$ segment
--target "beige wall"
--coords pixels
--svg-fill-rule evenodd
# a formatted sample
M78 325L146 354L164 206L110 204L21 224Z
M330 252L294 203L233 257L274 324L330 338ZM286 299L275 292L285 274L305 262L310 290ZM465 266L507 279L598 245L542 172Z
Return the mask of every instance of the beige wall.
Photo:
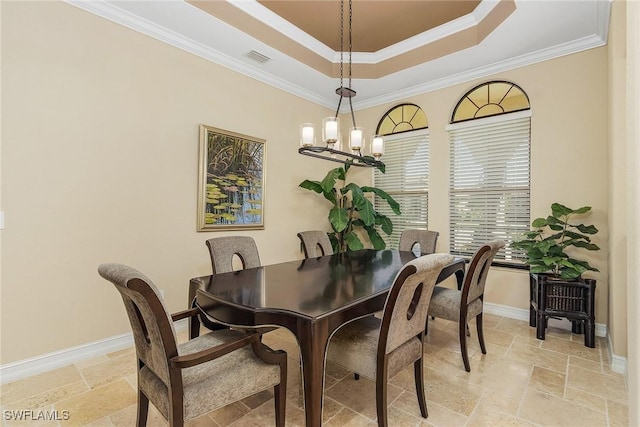
M195 232L198 128L201 123L267 139L266 230L245 232L256 239L265 264L301 257L296 232L325 222L327 204L315 195L296 187L303 178L320 179L333 165L296 154L299 122L320 122L327 110L63 3L2 2L2 206L7 216L7 227L2 233L2 360L4 364L130 331L117 293L95 273L100 262L116 261L136 266L158 282L172 310L186 308L188 278L211 272L204 240L219 234ZM406 99L421 106L430 118L431 159L449 159L445 125L458 98L477 83L491 78L513 80L529 94L532 107L532 216L545 216L555 200L573 207L589 204L595 209L590 219L601 231L595 240L603 249L589 261L598 267L597 322L607 323L608 268L607 123L607 48L600 48ZM440 160L431 164L430 227L440 231L439 250L448 250L448 161ZM487 301L528 309L527 273L495 268L490 279ZM358 124L371 131L392 103L357 112ZM559 159L568 156L572 161L561 164Z
M301 258L296 231L316 227L327 215L319 199L296 185L305 178L323 175L331 164L297 154L299 123L321 120L328 110L61 2L2 2L3 113L2 118L2 206L6 211L7 225L2 234L2 364L86 343L130 331L121 300L113 287L97 275L96 268L101 262L123 262L146 272L165 292L171 310L186 309L188 278L211 273L210 263L204 240L222 233L196 233L196 215L199 123L267 139L265 230L244 232L256 238L263 264Z
M616 190L609 192L609 254L609 281L612 285L609 290L609 317L607 322L613 346L613 353L619 355L627 355L627 299L626 295L627 285L626 275L627 265L627 238L628 234L627 219L627 176L626 159L628 155L626 148L626 15L626 2L616 0L612 5L612 10L608 43L608 60L609 74L608 78L609 110L608 118L609 124L608 138L610 142L608 163L610 187Z
M640 311L638 307L640 303L640 233L640 218L638 214L640 207L640 172L638 168L640 160L640 2L626 2L627 12L626 17L627 51L626 78L627 85L626 108L627 125L626 144L628 154L626 159L628 183L627 193L628 197L627 215L628 233L629 237L627 245L628 252L627 275L627 306L628 356L627 363L628 402L640 402L640 332ZM636 404L629 404L629 426L640 426L640 407Z
M420 106L428 116L430 136L430 194L429 227L440 232L438 251L447 251L449 235L448 205L449 153L448 137L445 129L457 100L477 84L494 79L504 79L519 84L529 95L532 112L531 179L531 214L533 218L550 214L550 205L556 201L574 208L586 205L593 206L593 213L584 221L594 224L600 231L593 239L603 250L587 254L589 262L601 270L591 276L597 279L596 322L607 324L608 273L607 262L608 227L607 114L607 48L603 47L503 73L357 112L358 125L374 130L382 115L391 107L401 102L411 102ZM488 283L486 301L528 310L529 289L527 272L494 267Z

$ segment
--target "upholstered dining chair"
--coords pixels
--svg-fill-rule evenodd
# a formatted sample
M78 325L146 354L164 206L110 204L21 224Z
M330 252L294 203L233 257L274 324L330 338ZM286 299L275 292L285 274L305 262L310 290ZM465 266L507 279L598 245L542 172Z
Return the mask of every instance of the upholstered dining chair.
M435 282L443 267L453 260L453 256L446 254L432 254L420 257L407 263L397 275L387 297L381 319L374 316L367 316L356 320L342 327L331 337L327 352L327 359L343 367L375 381L376 385L376 402L378 426L387 426L387 381L413 362L417 396L421 414L425 419L428 415L424 391L423 360L423 344L427 312Z
M486 355L486 347L484 342L482 318L483 308L483 297L486 281L491 264L497 252L506 245L504 241L496 240L485 244L476 251L465 274L462 289L458 290L439 286L434 290L428 312L430 316L442 318L459 323L459 340L465 371L470 372L467 343L468 320L475 318L478 338L482 353Z
M241 269L255 268L261 266L258 249L254 239L248 236L223 236L209 239L205 242L209 250L211 261L213 274L220 274L234 271L234 259L237 257L241 265ZM200 323L211 330L216 330L225 327L210 320L204 316L195 316L190 319L189 328L189 336L192 338L199 336ZM191 281L189 287L189 304L191 308L195 308L195 299L197 290L203 288L205 284Z
M133 332L136 350L138 395L137 412L137 427L146 426L149 401L153 404L168 422L170 426L181 426L188 420L273 387L276 413L276 426L285 426L287 356L284 351L274 351L261 343L259 333L249 334L228 329L211 332L181 344L177 344L173 322L185 318L198 315L197 308L169 315L156 287L147 277L133 268L119 264L101 264L98 269L100 275L115 285L123 300Z
M436 252L436 246L439 233L435 231L427 230L410 229L402 231L398 249L401 251L413 251L415 245L419 243L420 249L420 254L422 255L434 253Z
M302 231L297 234L300 239L305 254L305 258L313 258L333 254L333 248L326 232L322 231L310 230L312 231Z

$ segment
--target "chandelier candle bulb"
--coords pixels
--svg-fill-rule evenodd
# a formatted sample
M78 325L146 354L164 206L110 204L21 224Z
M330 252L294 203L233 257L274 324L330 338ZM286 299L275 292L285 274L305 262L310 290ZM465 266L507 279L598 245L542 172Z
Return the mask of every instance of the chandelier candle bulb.
M384 153L384 141L382 137L374 137L372 141L372 145L371 152L374 157L377 158L381 157Z
M349 145L352 150L359 151L362 147L364 143L364 134L362 128L352 128L350 132L350 141Z
M339 119L336 117L330 117L323 119L323 130L324 134L323 137L324 141L327 145L331 147L338 142L339 138Z
M300 145L303 147L312 147L315 143L315 132L314 125L310 123L306 123L301 125L301 136Z

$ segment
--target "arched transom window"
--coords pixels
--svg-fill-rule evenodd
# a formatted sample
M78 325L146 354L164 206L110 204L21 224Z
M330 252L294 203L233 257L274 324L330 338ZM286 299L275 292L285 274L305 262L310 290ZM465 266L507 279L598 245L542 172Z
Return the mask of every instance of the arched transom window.
M377 127L376 134L381 136L386 135L427 128L428 126L428 121L425 113L418 105L406 103L398 105L392 108L384 114Z
M485 117L493 116L530 109L528 96L520 87L513 83L505 81L492 81L492 82L480 84L469 91L461 98L455 108L452 116L451 123L455 123Z

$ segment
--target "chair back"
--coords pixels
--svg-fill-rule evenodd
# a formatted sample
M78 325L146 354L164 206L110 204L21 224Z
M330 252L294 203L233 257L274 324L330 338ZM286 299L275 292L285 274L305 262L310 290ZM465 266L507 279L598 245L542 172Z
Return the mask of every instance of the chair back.
M173 323L155 285L145 275L133 268L120 264L101 264L98 269L100 276L113 283L121 295L127 312L133 333L138 359L166 384L170 384L169 369L169 359L178 355L175 332Z
M406 264L397 275L385 303L380 333L378 354L388 354L409 340L424 333L427 317L428 307L436 281L443 267L452 262L454 257L448 254L430 254L415 259Z
M261 266L258 250L254 239L248 236L226 236L208 239L206 243L209 249L212 264L213 274L227 273L233 271L233 262L234 254L238 256L242 263L242 269L255 268Z
M313 258L333 254L333 248L326 232L313 230L311 231L302 231L297 234L301 241L305 255L305 258Z
M426 230L408 229L410 230L404 230L401 235L398 249L401 251L412 251L415 244L420 244L420 253L423 255L435 253L437 241L439 234L437 231Z
M469 267L466 273L462 291L462 301L466 301L468 304L483 296L487 277L491 264L497 252L505 246L505 242L500 240L496 240L485 244L476 251L470 262Z

